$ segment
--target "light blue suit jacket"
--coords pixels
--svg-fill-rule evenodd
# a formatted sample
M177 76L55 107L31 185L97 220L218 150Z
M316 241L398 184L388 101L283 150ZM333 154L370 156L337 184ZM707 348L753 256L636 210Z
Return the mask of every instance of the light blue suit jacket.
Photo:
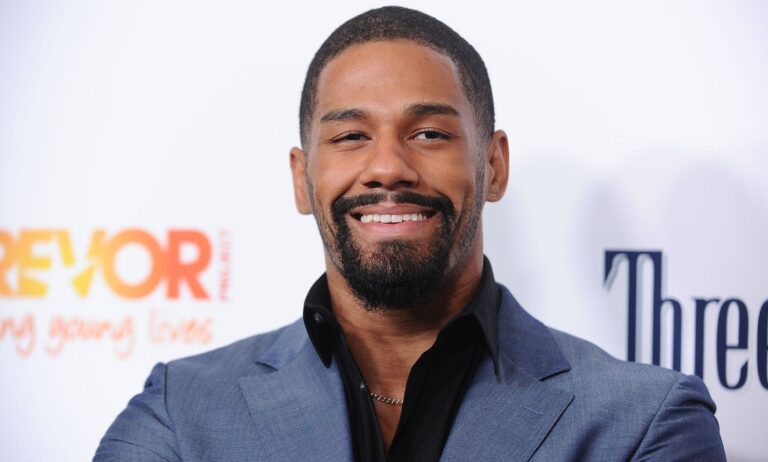
M619 361L590 343L546 327L524 311L504 287L499 315L500 369L497 377L490 355L482 361L457 415L442 454L442 461L622 461L626 460L683 461L725 461L714 405L703 383L695 377L656 367ZM335 360L330 368L325 368L309 340L303 323L299 321L276 331L258 335L208 353L155 366L142 393L133 398L105 434L94 457L98 461L346 461L352 458L349 424L342 381Z

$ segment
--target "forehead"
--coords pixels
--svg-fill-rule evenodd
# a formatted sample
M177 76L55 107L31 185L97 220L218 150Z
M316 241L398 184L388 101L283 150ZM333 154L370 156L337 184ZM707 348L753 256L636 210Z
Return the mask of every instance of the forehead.
M408 40L387 40L354 45L346 49L327 64L319 76L316 94L316 101L313 124L319 119L318 114L322 115L329 111L350 108L361 108L374 114L393 114L413 104L429 102L449 105L457 109L463 117L471 117L470 106L464 94L457 68L450 58L432 49Z

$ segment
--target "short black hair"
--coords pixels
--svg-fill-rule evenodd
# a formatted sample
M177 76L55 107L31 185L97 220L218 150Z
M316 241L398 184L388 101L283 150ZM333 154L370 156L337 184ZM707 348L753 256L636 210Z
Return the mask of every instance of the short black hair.
M302 144L306 149L310 121L315 107L318 80L321 72L330 61L350 46L369 42L402 39L410 40L418 44L435 50L451 59L457 67L465 95L473 107L478 133L490 139L494 129L494 106L490 82L484 62L473 46L447 25L433 17L419 11L395 6L388 6L370 10L352 18L337 28L323 43L313 57L305 78L300 105L300 133Z

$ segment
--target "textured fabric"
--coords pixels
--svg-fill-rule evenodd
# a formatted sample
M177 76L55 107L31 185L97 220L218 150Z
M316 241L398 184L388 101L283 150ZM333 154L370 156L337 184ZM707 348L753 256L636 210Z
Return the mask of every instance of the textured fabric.
M485 258L481 281L473 297L463 310L440 331L433 346L421 356L410 371L405 392L405 400L397 429L386 456L382 436L368 386L347 346L345 335L331 308L326 276L320 277L309 291L305 301L303 320L312 344L326 367L330 367L332 359L336 359L341 374L349 417L354 458L357 462L438 461L454 419L477 368L486 353L491 355L494 364L498 364L498 312L501 292L496 283L490 262Z
M656 367L619 361L587 342L544 326L525 312L504 288L499 313L499 371L496 375L490 355L481 362L448 436L441 461L725 461L712 401L703 383L696 377ZM105 434L95 454L96 461L311 461L352 461L350 430L341 376L335 362L327 369L318 359L301 320L279 330L250 338L220 349L154 367L143 392L132 399Z

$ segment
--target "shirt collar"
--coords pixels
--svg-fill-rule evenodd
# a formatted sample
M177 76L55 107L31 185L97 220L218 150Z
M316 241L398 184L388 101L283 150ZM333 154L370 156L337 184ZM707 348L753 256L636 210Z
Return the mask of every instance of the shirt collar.
M336 342L338 340L341 329L333 312L331 306L326 274L322 274L311 287L305 299L303 315L304 323L311 341L321 360L326 367L330 367ZM448 323L451 324L463 318L468 317L474 318L482 331L486 346L493 359L495 372L498 376L499 364L498 312L501 298L499 288L496 283L489 260L484 256L483 272L477 291L471 300L457 316Z
M501 298L501 292L495 281L491 265L487 257L484 256L483 272L480 283L476 292L472 299L466 306L459 315L450 322L452 322L464 316L473 316L477 321L483 333L484 340L493 360L495 373L498 375L499 367L499 353L498 314Z

